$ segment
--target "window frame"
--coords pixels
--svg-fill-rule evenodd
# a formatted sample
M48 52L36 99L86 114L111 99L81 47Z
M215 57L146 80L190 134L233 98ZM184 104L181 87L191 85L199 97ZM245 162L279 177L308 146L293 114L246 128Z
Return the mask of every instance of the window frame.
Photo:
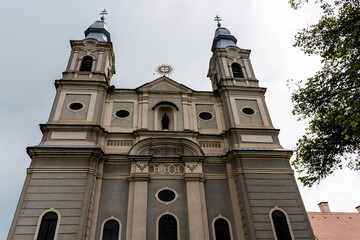
M161 217L165 215L170 215L174 217L176 221L177 225L177 240L178 240L182 239L180 237L180 222L177 216L169 211L167 209L167 211L159 215L156 221L156 240L159 240L159 222Z
M90 55L86 55L82 57L80 63L78 70L79 72L84 73L88 73L92 72L95 60L93 59L96 59L92 56ZM91 63L91 69L89 71L81 70L81 68L85 59L86 58L88 57L91 58L92 62Z
M54 239L52 240L57 240L57 238L59 230L61 218L61 214L60 211L54 208L49 208L41 213L38 219L36 228L33 240L37 240L38 238L39 233L42 220L46 213L52 212L56 213L58 218L57 221L56 227L54 235Z
M221 219L225 220L228 224L229 231L230 233L230 239L233 240L234 238L233 239L232 227L230 222L227 218L220 214L212 220L212 227L213 239L216 240L216 235L215 224L216 220Z
M233 78L240 79L245 78L245 76L243 68L241 64L237 62L232 62L234 63L231 63L230 67ZM234 65L238 65L239 68L241 72L242 77L236 77L234 73L233 66L233 65L236 66Z
M103 240L102 239L103 237L104 227L107 221L112 220L113 220L117 221L119 225L119 229L118 240L121 240L122 225L120 219L119 219L114 216L111 216L107 218L102 222L101 227L99 239Z
M274 211L278 211L282 212L285 216L288 227L290 234L291 239L294 240L295 240L295 238L293 234L293 232L290 221L288 215L285 210L282 209L277 206L276 206L270 210L269 215L270 220L273 233L274 237L274 240L278 240L275 227L274 224L272 216L272 214Z

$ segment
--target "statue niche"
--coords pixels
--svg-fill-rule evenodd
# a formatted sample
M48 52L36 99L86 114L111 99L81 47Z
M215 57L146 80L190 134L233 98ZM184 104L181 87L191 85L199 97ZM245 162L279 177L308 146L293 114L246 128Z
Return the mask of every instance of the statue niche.
M169 124L170 120L168 115L165 113L164 112L162 119L161 124L162 122L162 129L164 130L168 130L169 128Z
M174 109L170 106L160 106L157 110L157 124L156 122L157 127L155 127L159 130L167 130L172 131L176 130L175 123L176 125L175 114L175 109Z

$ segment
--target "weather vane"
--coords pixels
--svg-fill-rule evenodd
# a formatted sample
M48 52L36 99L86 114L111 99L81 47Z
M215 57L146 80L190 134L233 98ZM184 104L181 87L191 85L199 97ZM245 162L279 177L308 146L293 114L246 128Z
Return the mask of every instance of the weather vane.
M103 22L105 19L105 17L104 16L108 14L105 8L100 14L101 16L102 14L101 19Z
M169 73L170 75L173 71L174 70L172 66L167 64L163 64L159 66L155 69L157 73L161 74L163 76L167 76L165 75L169 76Z
M218 23L217 26L220 27L221 27L220 21L222 21L222 20L217 14L214 20L215 21L219 22Z

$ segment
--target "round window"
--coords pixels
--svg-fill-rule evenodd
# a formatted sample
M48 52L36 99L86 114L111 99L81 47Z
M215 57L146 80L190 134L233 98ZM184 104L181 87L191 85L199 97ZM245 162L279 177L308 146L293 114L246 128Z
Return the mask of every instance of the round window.
M200 119L205 120L211 120L213 118L213 114L209 112L200 112L198 116L199 116Z
M69 104L69 108L74 111L76 111L80 110L85 106L81 103L77 102L72 102L74 103Z
M243 109L242 107L242 112L247 115L254 115L255 114L255 110L252 108L248 107L244 107Z
M158 198L162 201L165 202L169 202L174 200L176 196L174 192L172 190L166 189L165 190L161 190L158 194Z
M119 118L125 118L129 116L130 114L131 113L127 110L123 109L116 111L115 115Z

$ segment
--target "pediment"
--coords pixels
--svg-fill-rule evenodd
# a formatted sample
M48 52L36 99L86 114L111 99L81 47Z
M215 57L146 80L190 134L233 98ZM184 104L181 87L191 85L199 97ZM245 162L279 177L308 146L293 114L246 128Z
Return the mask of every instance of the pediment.
M141 92L156 92L175 93L191 93L194 91L184 85L180 84L173 80L167 77L161 77L151 82L145 84L136 89Z

